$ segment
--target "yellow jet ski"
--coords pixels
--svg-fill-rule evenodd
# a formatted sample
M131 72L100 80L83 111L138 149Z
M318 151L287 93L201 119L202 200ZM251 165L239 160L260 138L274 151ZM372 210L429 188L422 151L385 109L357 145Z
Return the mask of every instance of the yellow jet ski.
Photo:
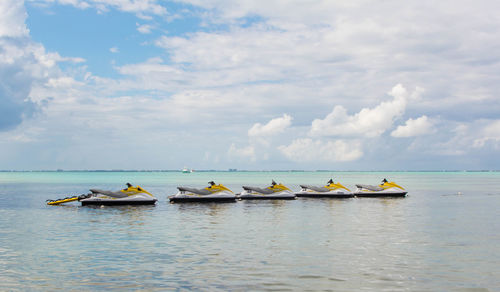
M245 190L239 195L239 199L254 200L274 200L278 199L283 200L292 200L296 198L295 194L287 187L282 184L278 184L273 180L270 186L266 188L262 188L249 186L241 186Z
M355 195L347 188L339 183L341 182L335 183L331 178L325 186L321 186L301 185L301 191L297 192L296 195L298 197L324 198L351 198Z
M216 185L213 181L209 181L209 186L202 189L198 189L189 187L178 186L178 193L168 198L171 203L182 202L236 202L236 195L228 188L221 184Z
M372 185L356 184L357 189L354 193L355 196L360 197L405 197L407 193L405 189L394 182L389 182L385 179L383 179L381 184L377 186Z
M152 194L138 186L133 186L129 183L127 183L127 188L117 191L111 191L96 189L91 189L89 194L64 198L56 200L47 200L47 205L57 205L69 202L76 201L81 202L82 206L87 205L136 205L155 204L157 200Z

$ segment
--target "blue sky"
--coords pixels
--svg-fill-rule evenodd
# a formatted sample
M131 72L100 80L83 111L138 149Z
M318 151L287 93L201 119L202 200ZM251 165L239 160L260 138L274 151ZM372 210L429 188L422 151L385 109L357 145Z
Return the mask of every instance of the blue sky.
M196 169L269 169L394 170L499 169L500 158L500 20L497 1L392 1L273 1L186 0L168 1L142 0L0 0L0 169L179 169L185 166Z

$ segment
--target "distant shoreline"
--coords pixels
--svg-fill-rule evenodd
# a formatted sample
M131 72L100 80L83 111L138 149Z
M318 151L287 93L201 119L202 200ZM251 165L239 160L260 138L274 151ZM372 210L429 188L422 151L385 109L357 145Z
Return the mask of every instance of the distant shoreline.
M194 172L368 172L366 173L373 172L445 172L443 173L452 172L500 172L500 170L236 170L233 169L229 170L197 170ZM117 169L109 170L65 170L59 169L57 170L0 170L0 173L4 173L13 172L17 173L38 172L47 172L51 173L56 172L170 172L181 173L183 170L121 170Z

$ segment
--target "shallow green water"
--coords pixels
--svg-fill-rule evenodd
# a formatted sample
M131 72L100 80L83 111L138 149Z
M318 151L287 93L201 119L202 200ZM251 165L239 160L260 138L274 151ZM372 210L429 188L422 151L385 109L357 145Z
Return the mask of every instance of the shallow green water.
M253 172L198 172L187 174L176 172L28 172L18 173L0 172L0 290L164 290L169 289L238 290L429 291L498 291L500 287L497 272L500 265L500 228L498 208L500 204L500 173L496 172ZM202 187L210 180L222 183L238 193L243 185L266 186L272 178L298 191L298 184L323 184L331 177L352 189L356 183L377 184L384 176L407 188L410 194L404 199L357 198L344 200L312 199L298 199L293 201L239 202L227 204L168 204L166 198L175 192L178 185ZM159 201L155 206L91 208L74 203L63 206L46 206L44 200L88 192L88 188L119 189L127 182L140 185L157 196Z

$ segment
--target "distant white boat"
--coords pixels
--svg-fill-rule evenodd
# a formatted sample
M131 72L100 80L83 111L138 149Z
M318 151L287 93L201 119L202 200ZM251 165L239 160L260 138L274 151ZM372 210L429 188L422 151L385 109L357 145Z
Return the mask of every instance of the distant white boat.
M182 169L182 173L191 173L194 171L191 169L187 169L189 168L185 167Z

